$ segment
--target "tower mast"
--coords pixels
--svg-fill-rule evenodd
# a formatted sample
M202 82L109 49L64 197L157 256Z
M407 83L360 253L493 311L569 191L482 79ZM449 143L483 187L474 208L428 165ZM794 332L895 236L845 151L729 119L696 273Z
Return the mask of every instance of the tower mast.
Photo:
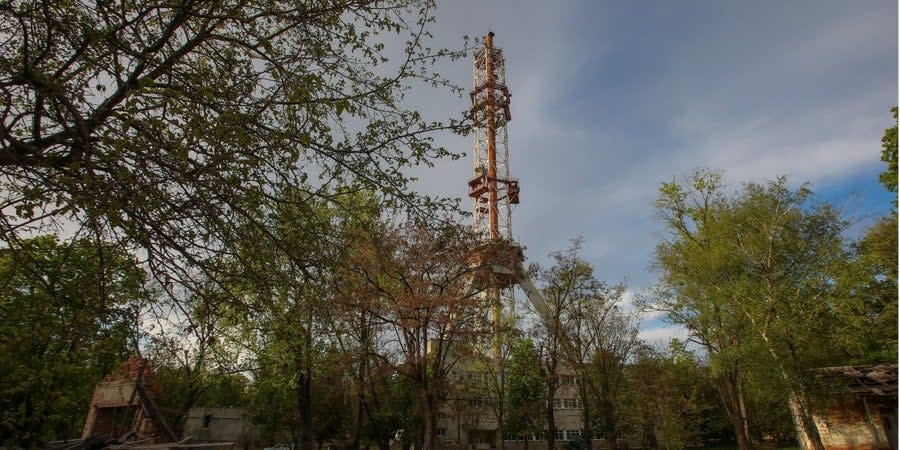
M472 115L475 127L474 148L474 177L469 180L469 195L473 200L474 205L475 229L485 244L482 248L484 258L501 258L511 250L515 253L521 254L517 247L513 250L511 227L511 206L519 203L518 181L509 177L509 161L507 124L511 118L509 105L511 96L505 81L505 61L501 49L494 47L493 42L494 33L490 32L484 37L483 46L475 55L473 71L473 89L470 95L472 103ZM512 298L512 281L514 277L514 267L510 264L500 264L510 273L493 273L485 291L491 306L491 317L493 324L493 351L495 358L500 352L500 336L502 324L502 301L504 297Z

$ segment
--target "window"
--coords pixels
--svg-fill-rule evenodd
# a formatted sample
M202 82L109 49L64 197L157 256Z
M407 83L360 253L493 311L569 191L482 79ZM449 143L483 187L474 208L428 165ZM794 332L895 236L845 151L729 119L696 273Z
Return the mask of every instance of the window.
M554 399L554 409L558 410L567 409L581 409L580 399L576 398L569 398L565 399Z
M212 415L208 414L204 416L202 422L202 428L207 429L209 428L212 419Z
M566 440L566 434L565 430L556 430L556 438L554 438L558 441L562 441Z
M481 385L481 384L486 385L492 382L492 378L490 373L486 372L474 371L467 371L466 374L467 379L473 383Z
M443 427L438 427L436 430L436 435L440 437L446 436L446 433L447 429Z
M567 440L575 440L576 437L578 437L582 436L582 430L571 430L567 431Z

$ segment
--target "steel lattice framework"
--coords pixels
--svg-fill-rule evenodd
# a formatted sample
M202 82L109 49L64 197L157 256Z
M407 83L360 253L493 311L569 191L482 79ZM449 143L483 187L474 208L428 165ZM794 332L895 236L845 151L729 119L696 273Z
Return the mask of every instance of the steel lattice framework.
M473 89L470 95L472 103L472 115L475 126L473 151L474 161L474 177L469 180L469 196L473 199L474 207L475 228L485 241L503 238L512 240L511 219L512 205L519 204L519 191L518 180L510 177L507 125L510 120L510 93L506 85L505 64L502 50L493 46L493 33L489 33L484 40L484 47L475 54L473 72Z
M474 230L481 236L483 244L479 249L481 263L490 267L489 276L481 282L485 288L484 293L490 302L493 340L493 354L498 357L500 350L500 335L502 331L502 307L504 303L515 305L513 286L516 282L522 257L521 249L512 242L511 215L513 206L519 203L519 181L510 177L507 125L511 119L510 108L510 94L506 82L505 63L502 50L493 46L493 32L484 37L484 46L474 55L473 74L473 89L470 94L472 105L471 111L474 124L474 176L468 180L469 196L473 199L474 219Z

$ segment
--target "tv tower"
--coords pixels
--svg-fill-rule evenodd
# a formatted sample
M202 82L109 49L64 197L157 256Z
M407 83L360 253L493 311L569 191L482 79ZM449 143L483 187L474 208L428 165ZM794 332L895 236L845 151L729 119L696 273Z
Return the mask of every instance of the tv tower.
M474 176L468 181L469 195L473 200L474 216L474 227L482 242L477 251L481 263L490 269L480 282L491 305L491 312L494 356L500 356L500 334L502 330L502 304L504 299L513 299L513 287L519 277L519 267L523 259L521 248L512 241L511 222L511 206L519 203L519 181L510 177L507 125L511 118L510 109L510 94L505 79L505 63L502 50L493 46L494 33L490 32L484 37L483 48L475 53L473 71L473 89L470 94L472 105L471 113L474 124Z

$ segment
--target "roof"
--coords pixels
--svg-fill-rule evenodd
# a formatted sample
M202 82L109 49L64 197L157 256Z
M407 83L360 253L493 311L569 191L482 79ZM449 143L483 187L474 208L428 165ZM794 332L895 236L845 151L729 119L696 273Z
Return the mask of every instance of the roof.
M845 366L823 368L818 370L842 377L847 384L851 392L858 395L871 396L897 396L897 382L898 364L873 364L875 365Z

